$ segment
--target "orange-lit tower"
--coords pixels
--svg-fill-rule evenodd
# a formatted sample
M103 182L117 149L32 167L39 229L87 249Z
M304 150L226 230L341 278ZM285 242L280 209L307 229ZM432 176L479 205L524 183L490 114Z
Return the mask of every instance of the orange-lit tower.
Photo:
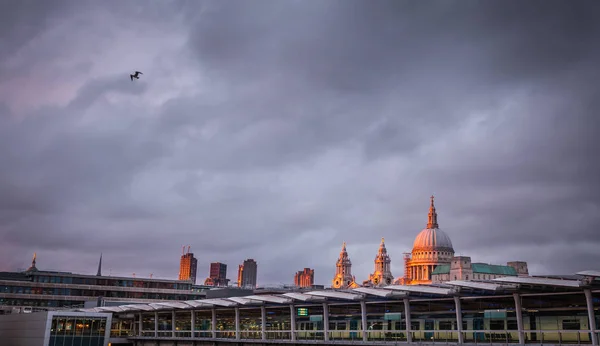
M179 280L186 281L190 281L194 284L196 283L197 265L197 260L191 252L190 254L190 247L189 245L186 253L184 245L183 248L182 255L180 261Z
M347 243L343 242L343 246L338 259L336 263L336 273L332 281L332 288L352 288L360 286L355 282L355 278L352 274L351 270L352 264L349 258L346 248L346 244Z
M378 286L391 285L394 278L391 272L391 259L387 252L385 245L384 238L382 238L378 253L374 261L375 265L374 272L370 274L369 279L364 283L373 286Z

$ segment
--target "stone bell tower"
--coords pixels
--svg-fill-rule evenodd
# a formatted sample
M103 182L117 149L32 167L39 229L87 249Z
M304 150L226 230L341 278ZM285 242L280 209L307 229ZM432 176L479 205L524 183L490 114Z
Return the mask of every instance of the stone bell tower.
M336 273L332 281L332 288L351 288L358 287L358 284L356 284L354 275L353 277L351 271L352 264L349 258L346 248L346 244L344 241L343 246L336 264Z
M394 278L391 272L391 260L387 252L385 245L384 238L382 238L378 253L374 260L375 268L373 273L369 275L368 284L374 286L381 286L392 285Z

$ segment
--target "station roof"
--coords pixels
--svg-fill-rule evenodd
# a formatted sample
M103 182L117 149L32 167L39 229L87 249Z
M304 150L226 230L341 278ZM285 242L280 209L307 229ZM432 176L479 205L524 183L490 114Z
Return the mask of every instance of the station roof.
M407 292L412 293L424 294L445 295L449 295L453 293L453 289L434 286L432 285L391 285L384 287L387 289Z
M588 270L584 271L581 271L577 273L577 275L586 276L594 277L596 278L600 277L600 271L592 270Z
M463 288L478 290L490 291L497 292L495 291L513 290L517 290L517 285L509 284L497 283L474 281L465 281L458 280L452 281L447 282L447 284Z
M177 310L247 306L274 305L281 305L323 302L354 302L364 300L368 302L378 301L382 299L396 300L403 298L441 297L460 296L466 299L474 298L480 295L482 291L489 292L490 296L512 292L522 292L527 295L538 290L541 294L546 289L559 287L566 290L581 291L591 283L585 281L585 277L600 277L600 271L587 271L577 273L582 279L567 279L543 277L516 277L512 276L497 278L492 280L466 281L457 280L435 285L391 285L383 287L361 287L352 289L340 290L327 289L304 292L289 292L281 294L265 294L236 297L178 301L166 301L144 304L130 304L118 306L100 307L76 310L87 312L112 312L117 313L168 310ZM597 285L599 281L592 281L592 284Z
M502 277L491 280L497 282L501 282L517 284L523 285L544 286L562 287L571 288L578 288L582 286L582 282L579 280L572 280L551 278L535 277Z

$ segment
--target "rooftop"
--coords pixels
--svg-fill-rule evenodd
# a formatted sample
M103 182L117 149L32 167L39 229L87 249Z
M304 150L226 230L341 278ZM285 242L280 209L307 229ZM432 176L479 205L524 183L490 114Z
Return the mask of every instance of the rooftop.
M503 277L491 280L471 281L451 281L444 284L428 285L392 285L380 288L359 288L343 290L316 290L299 293L293 292L281 294L251 295L239 297L164 302L147 304L136 304L108 307L99 307L88 309L81 309L77 311L106 312L136 312L163 310L222 307L273 305L285 305L296 302L301 303L327 301L349 302L365 300L376 301L386 301L404 299L427 299L459 296L468 297L481 296L482 292L489 296L498 295L504 295L516 292L526 295L545 293L549 291L582 292L584 288L591 288L595 290L600 290L600 282L588 279L596 276L583 275L579 280L532 277Z

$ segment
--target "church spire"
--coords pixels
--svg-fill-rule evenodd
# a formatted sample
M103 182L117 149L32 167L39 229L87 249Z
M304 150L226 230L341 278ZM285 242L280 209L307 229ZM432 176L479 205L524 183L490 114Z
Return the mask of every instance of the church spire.
M431 202L429 210L428 217L427 229L435 229L439 228L439 226L437 220L437 215L436 210L434 204L434 198L433 194L430 198Z
M36 271L38 271L37 267L36 269L36 264L37 254L34 252L32 260L32 262L31 266L27 269L27 272Z
M101 254L98 266L97 274L95 275L100 276L101 276L102 259L102 252Z
M386 254L387 254L387 250L386 250L384 238L382 236L380 245L379 250L379 255Z

